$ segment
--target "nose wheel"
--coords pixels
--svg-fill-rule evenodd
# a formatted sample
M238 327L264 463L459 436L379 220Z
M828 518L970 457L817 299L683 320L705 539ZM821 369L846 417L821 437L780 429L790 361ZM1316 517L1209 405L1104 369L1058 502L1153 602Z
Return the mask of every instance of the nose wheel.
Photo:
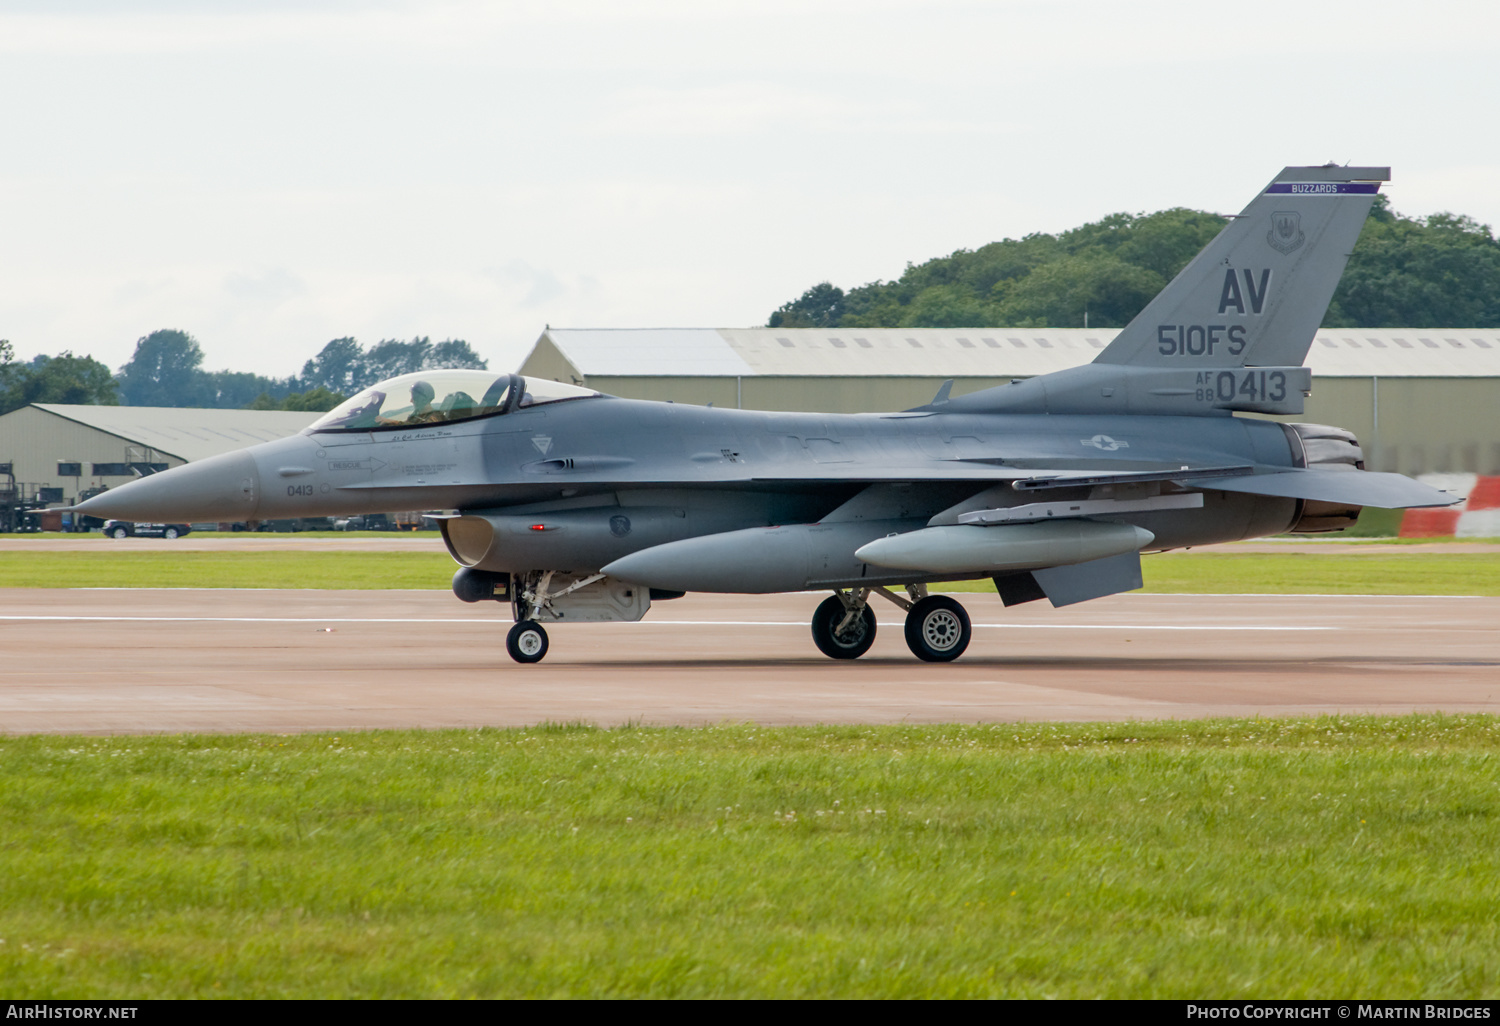
M952 661L965 651L971 639L972 631L970 620L964 608L956 601L943 594L924 598L912 605L905 620L905 638L910 649L919 659L931 662Z
M524 620L515 624L508 633L506 641L507 652L516 662L526 664L539 662L546 656L549 644L547 633L541 625L531 620Z

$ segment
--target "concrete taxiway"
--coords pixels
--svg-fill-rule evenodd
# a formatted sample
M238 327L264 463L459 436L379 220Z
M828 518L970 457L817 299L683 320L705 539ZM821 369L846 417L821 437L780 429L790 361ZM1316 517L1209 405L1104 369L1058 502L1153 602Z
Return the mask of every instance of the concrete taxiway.
M505 610L494 604L467 606L437 591L72 590L0 589L0 732L157 733L531 725L545 720L693 725L731 720L776 724L1158 719L1248 715L1500 711L1500 598L1121 595L1059 610L1040 602L1006 610L994 595L962 595L977 627L969 653L952 665L923 664L907 653L896 608L877 605L881 631L869 656L838 663L816 653L806 623L822 595L696 596L657 604L643 623L556 626L546 662L520 667L504 654Z

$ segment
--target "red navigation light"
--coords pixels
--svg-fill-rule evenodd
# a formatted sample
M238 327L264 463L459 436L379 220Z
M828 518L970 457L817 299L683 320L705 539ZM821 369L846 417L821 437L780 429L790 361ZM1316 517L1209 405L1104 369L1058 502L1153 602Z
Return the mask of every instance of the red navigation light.
M536 524L530 525L530 530L537 531L544 531L547 529L546 525L538 523Z

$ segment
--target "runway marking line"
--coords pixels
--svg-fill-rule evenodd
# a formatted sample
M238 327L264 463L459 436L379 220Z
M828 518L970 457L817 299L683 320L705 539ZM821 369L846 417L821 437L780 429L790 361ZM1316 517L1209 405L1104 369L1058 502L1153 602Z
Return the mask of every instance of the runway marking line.
M1466 600L1495 597L1480 595L1426 594L1379 594L1373 595L1338 593L1167 593L1143 592L1129 597L1152 598L1177 598L1306 599L1324 598L1366 600L1413 600L1446 599ZM156 587L80 586L47 590L116 592L120 591L177 592L224 592L321 591L325 589L267 588ZM444 588L412 588L408 589L326 589L331 590L356 591L361 593L382 592L393 592L405 594L432 594L445 592ZM991 592L936 592L956 596L977 595L994 597ZM827 595L823 590L783 593L788 595L809 596Z
M68 614L64 615L0 615L0 621L167 622L258 623L430 623L465 624L493 627L506 621L456 618L250 617L161 616L116 616ZM974 628L1089 630L1226 631L1325 631L1342 629L1337 627L1312 625L1152 625L1126 624L1002 624L974 623ZM637 622L646 626L753 626L808 627L807 621L698 621L655 620Z

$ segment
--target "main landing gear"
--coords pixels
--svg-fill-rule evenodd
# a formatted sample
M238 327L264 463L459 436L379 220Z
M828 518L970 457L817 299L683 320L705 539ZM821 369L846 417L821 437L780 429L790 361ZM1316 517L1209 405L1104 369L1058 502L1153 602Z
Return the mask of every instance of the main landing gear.
M813 616L811 627L815 644L824 654L837 659L854 659L868 652L876 636L876 620L867 603L871 593L878 593L907 611L904 634L908 647L920 659L930 662L953 661L965 651L972 637L971 621L961 604L947 596L928 596L924 585L908 585L909 601L883 587L853 589L847 592L838 591L819 605Z
M825 655L835 659L854 659L866 653L874 642L876 634L876 620L866 601L869 593L864 588L849 592L837 592L819 605L814 613L811 626L814 642Z

